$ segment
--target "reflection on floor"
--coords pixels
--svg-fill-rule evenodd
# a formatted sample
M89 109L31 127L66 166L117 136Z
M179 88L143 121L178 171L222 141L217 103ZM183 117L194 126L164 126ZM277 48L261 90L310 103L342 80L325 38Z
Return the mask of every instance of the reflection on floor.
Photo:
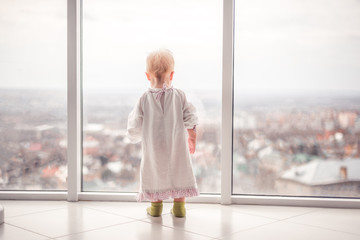
M153 218L147 215L145 210L149 203L121 202L83 202L71 203L63 201L6 201L0 200L5 209L5 223L0 226L0 240L7 240L13 239L20 240L52 239L67 240L86 240L139 239L144 240L151 239L170 240L175 239L186 240L235 239L248 240L267 239L281 239L302 240L306 239L329 240L360 240L360 209L315 208L247 205L233 205L227 206L216 204L187 204L187 216L183 218L174 218L170 213L172 203L164 203L163 217Z

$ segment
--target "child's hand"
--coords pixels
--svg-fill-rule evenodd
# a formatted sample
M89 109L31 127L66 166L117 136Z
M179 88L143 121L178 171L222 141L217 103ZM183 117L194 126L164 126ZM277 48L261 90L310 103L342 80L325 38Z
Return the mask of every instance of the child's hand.
M189 135L188 140L189 150L190 154L193 154L195 152L196 144L196 132L194 130L190 129L188 129L188 133Z
M196 139L190 138L189 136L188 141L190 154L193 154L195 151L196 143Z

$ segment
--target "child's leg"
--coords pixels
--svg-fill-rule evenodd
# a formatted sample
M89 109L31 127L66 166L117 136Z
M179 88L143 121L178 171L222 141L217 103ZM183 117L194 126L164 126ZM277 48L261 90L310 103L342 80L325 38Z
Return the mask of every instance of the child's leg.
M174 204L172 209L171 212L175 217L185 217L186 213L185 204L185 199L184 197L182 198L175 198L174 200Z
M176 198L175 197L174 202L185 202L185 197L181 197L183 198Z
M162 213L163 208L163 204L162 201L157 201L155 202L151 202L151 207L148 207L147 209L147 213L152 216L155 217L159 217Z

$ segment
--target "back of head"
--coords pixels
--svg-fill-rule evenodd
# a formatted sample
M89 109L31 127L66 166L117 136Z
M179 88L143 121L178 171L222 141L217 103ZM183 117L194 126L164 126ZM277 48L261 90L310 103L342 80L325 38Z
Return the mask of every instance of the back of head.
M163 77L165 73L170 72L174 70L174 59L172 54L169 50L165 49L161 49L150 53L147 58L147 72L152 73L156 77L157 81L163 81Z

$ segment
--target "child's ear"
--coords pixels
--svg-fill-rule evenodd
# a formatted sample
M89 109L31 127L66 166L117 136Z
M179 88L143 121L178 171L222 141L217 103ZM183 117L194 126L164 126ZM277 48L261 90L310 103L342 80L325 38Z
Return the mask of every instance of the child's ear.
M150 74L147 72L145 72L146 76L149 81L151 80Z
M173 80L174 71L172 71L170 75L170 80Z

